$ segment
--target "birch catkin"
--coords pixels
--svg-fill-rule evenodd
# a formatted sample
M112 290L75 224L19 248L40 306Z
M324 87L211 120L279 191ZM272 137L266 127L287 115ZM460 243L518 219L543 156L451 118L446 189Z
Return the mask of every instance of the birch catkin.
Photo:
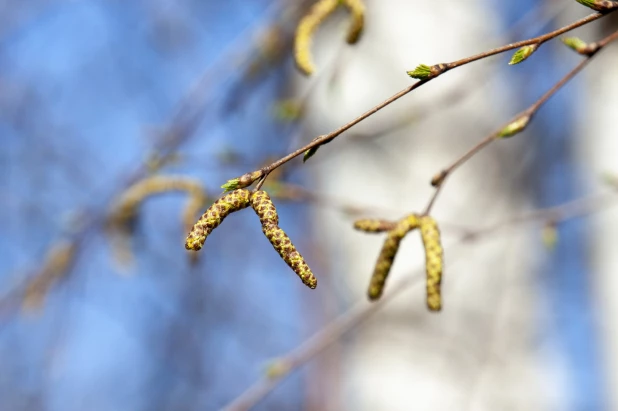
M182 211L182 218L183 232L185 233L190 232L195 222L199 219L200 213L208 202L208 196L204 193L200 195L195 194L189 197ZM200 255L192 250L187 250L187 254L190 262L193 264L197 263Z
M317 280L301 255L296 249L287 235L278 225L278 217L276 209L269 196L265 191L257 191L251 195L251 203L252 207L260 219L262 226L262 231L275 249L286 263L300 278L304 284L313 289L317 287Z
M350 10L351 16L351 25L348 32L346 41L350 44L355 44L359 40L363 30L364 26L364 16L365 8L363 4L360 0L343 0L344 5Z
M421 235L424 246L426 257L426 274L427 306L430 311L440 311L442 307L441 288L443 265L443 249L441 244L440 233L437 223L431 216L423 216L420 220L420 225Z
M200 250L203 246L207 237L229 214L249 206L250 191L243 189L239 189L230 192L214 202L194 225L186 239L185 248L189 250Z
M379 256L372 275L368 291L368 296L370 300L376 300L380 298L383 292L386 281L391 269L401 241L409 231L419 226L419 219L416 215L412 214L397 222L395 227L389 231Z
M112 209L112 222L119 224L124 224L131 220L136 214L137 210L141 203L153 195L176 191L185 192L192 196L203 195L204 190L200 182L194 179L181 176L154 176L142 180L129 187L115 203Z
M273 225L278 226L279 222L278 219L278 215L275 206L267 192L261 190L253 193L251 197L251 203L252 207L258 216L262 225Z
M311 8L308 14L301 19L298 25L295 37L295 49L294 53L296 65L303 74L310 75L315 71L311 50L311 46L312 38L316 30L323 21L336 10L341 3L349 10L351 23L347 36L347 42L352 45L359 40L364 27L364 21L365 7L361 0L318 0ZM305 159L311 156L313 152L309 151Z
M339 0L320 0L312 6L308 14L301 19L298 25L295 37L295 61L297 66L302 73L306 75L310 75L315 71L315 67L311 52L311 46L312 38L316 29L329 15L333 13L339 4Z

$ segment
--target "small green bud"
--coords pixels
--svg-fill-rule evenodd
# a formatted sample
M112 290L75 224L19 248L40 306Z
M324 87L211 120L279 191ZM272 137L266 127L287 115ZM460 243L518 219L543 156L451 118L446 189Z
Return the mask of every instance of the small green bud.
M228 180L228 181L220 187L224 189L224 192L227 192L235 190L239 188L240 186L240 181L239 177L234 179Z
M600 0L575 0L579 3L587 7L599 12L607 12L612 11L618 9L618 1Z
M303 163L307 161L309 159L314 155L315 155L319 148L319 145L318 147L314 147L309 149L306 151L305 152L303 158Z
M587 45L587 43L577 37L566 37L568 38L563 38L562 41L566 46L579 53L581 52L581 50L585 49Z
M425 80L439 76L445 72L449 69L446 64L438 64L431 66L421 64L412 71L407 71L407 74L411 77L420 80Z
M258 170L253 172L244 174L243 176L229 180L220 187L224 189L224 193L238 189L247 187L254 183L257 180L263 177L264 171L262 170Z
M333 138L326 140L321 144L305 151L303 158L303 163L315 155L318 150L322 145L330 143L333 139ZM312 142L322 138L324 137L324 134L313 139Z
M428 79L431 75L431 67L427 65L423 64L418 65L415 69L411 71L407 71L407 74L411 77L416 79L423 80Z
M538 48L538 44L535 44L524 46L517 50L513 55L508 65L513 65L518 64L522 62L532 55Z
M520 117L512 122L502 129L498 135L498 138L506 138L511 137L523 131L527 126L531 119L531 115L525 115Z

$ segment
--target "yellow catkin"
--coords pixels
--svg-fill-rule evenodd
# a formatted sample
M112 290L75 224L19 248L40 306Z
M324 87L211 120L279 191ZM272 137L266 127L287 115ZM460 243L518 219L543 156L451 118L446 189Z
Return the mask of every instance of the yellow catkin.
M190 232L195 222L199 219L200 213L208 201L208 196L204 193L199 195L192 195L187 201L182 211L182 216L181 216L184 233ZM187 251L190 262L193 264L197 262L199 254L191 251Z
M354 228L357 230L369 233L378 233L392 230L396 225L396 223L391 221L375 219L362 219L354 222Z
M273 225L278 226L279 222L278 219L278 215L275 207L268 193L264 191L260 190L261 191L254 192L251 197L251 203L252 207L255 211L259 218L262 225Z
M380 298L383 292L386 281L391 269L401 241L409 231L413 230L419 226L419 219L416 215L411 214L397 222L394 228L389 231L380 253L372 275L368 291L368 296L370 300L376 300Z
M300 278L304 284L313 289L315 289L317 285L317 280L299 252L295 248L290 239L284 231L276 225L271 224L262 226L262 230L280 256L287 264Z
M286 263L300 278L304 284L313 289L317 287L317 280L301 255L296 249L287 235L278 225L278 217L276 209L269 196L265 191L257 191L251 195L251 203L252 207L260 219L262 226L262 231L275 249Z
M205 193L190 196L185 205L182 211L181 218L184 232L190 232L193 226L200 216L200 213L207 203L209 199Z
M350 10L351 16L351 23L346 39L349 44L355 44L360 38L362 34L364 26L364 21L365 7L362 1L358 0L343 0L344 5Z
M112 221L121 224L129 222L136 215L138 207L148 198L154 195L170 192L186 192L192 195L203 195L204 190L199 180L194 179L181 176L153 176L144 179L136 183L127 189L114 204L112 208Z
M185 248L189 250L200 250L203 246L207 237L229 214L249 206L250 192L245 189L238 189L228 193L214 202L193 226L186 239Z
M420 220L420 225L421 235L424 246L426 257L426 274L427 306L430 311L440 311L442 307L441 288L443 265L443 249L441 244L440 233L437 223L431 216L423 216Z
M45 261L38 274L30 280L26 287L23 302L23 309L30 310L40 308L50 287L66 274L74 260L77 248L76 243L72 241L64 241L54 244L48 251Z
M339 4L341 0L320 0L312 6L308 14L301 19L296 30L294 48L295 62L300 71L306 75L310 75L315 71L315 67L311 52L311 46L312 38L317 28L329 15L333 13Z

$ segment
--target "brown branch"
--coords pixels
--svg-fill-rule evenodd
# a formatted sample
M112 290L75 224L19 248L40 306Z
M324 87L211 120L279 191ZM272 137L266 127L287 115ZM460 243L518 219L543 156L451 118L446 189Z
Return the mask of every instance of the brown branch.
M536 101L499 128L478 142L450 165L435 175L432 180L431 183L436 189L423 214L429 214L435 203L444 185L447 178L459 167L469 160L494 141L500 138L509 137L523 131L527 126L533 117L542 106L546 102L572 79L583 70L599 51L603 49L605 46L618 38L618 31L589 46L592 47L584 59Z
M607 14L595 13L556 30L533 38L509 44L496 48L468 57L448 63L435 65L433 72L428 78L418 81L395 94L376 106L349 122L335 130L327 134L319 136L306 145L272 163L262 169L267 178L269 173L309 150L316 148L331 141L351 128L409 93L443 74L447 71L485 58L528 45L534 45L539 46L547 41L567 32L599 19Z
M378 301L371 303L364 300L357 303L344 313L293 350L273 361L267 371L265 376L258 380L239 396L222 409L226 411L243 411L251 409L272 391L278 384L292 373L342 337L346 333L362 323L381 308L403 292L422 282L425 271L424 267L414 271L391 287L391 292L387 293ZM544 220L555 224L592 213L610 205L616 205L618 201L617 193L612 193L579 199L554 207L543 209L504 221L491 227L479 230L459 239L454 245L462 245L473 239L489 237L499 229L510 226L519 227L524 223Z

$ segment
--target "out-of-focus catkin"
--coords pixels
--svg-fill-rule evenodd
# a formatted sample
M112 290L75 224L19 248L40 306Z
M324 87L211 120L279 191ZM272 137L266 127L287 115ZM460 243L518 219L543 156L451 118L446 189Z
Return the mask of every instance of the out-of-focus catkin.
M362 0L318 0L311 8L308 13L300 21L297 28L295 37L294 52L296 65L303 74L310 75L315 71L311 50L311 45L313 36L316 30L323 21L336 10L340 4L344 5L350 12L350 26L347 36L347 42L352 45L359 40L363 31L364 25L365 8ZM312 156L311 150L305 158Z
M343 0L343 4L350 10L351 16L351 23L346 39L349 44L355 44L359 40L363 30L364 26L364 21L365 7L361 0Z
M144 179L136 183L127 189L114 204L112 208L111 218L113 223L122 225L127 223L134 218L141 203L151 196L164 193L177 191L186 192L191 196L198 195L203 195L204 190L199 180L194 179L181 176L153 176Z
M185 248L189 250L200 250L203 246L208 235L230 214L249 206L249 200L251 193L245 189L239 189L230 192L214 202L193 226L186 239Z
M413 230L419 226L419 220L418 216L411 214L397 222L394 228L389 231L375 266L368 290L368 296L370 300L376 300L380 298L383 292L386 281L391 269L401 241L409 231Z
M315 71L315 67L311 52L311 44L314 33L317 28L329 15L333 13L339 4L339 0L320 0L313 5L307 15L302 18L299 23L296 31L294 49L295 47L295 62L300 71L306 75L310 75Z
M262 226L262 231L275 249L286 263L300 278L304 284L313 289L317 287L317 280L301 255L296 249L287 235L278 225L278 217L276 209L269 196L265 191L256 191L251 196L251 203L252 207L260 219Z
M440 311L442 307L441 288L443 265L443 249L441 244L440 233L437 223L431 216L423 216L420 220L420 225L421 235L424 246L426 257L426 274L427 306L430 311Z

